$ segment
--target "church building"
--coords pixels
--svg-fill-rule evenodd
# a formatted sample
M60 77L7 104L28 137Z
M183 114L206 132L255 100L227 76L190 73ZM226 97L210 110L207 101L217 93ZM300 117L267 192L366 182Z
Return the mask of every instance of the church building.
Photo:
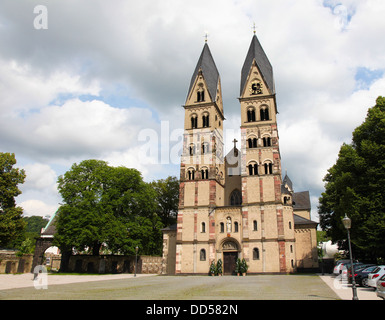
M206 40L206 42L191 79L185 104L184 132L183 149L180 168L180 191L177 224L163 229L163 274L208 274L210 265L214 261L222 260L224 274L234 274L236 260L244 258L249 266L248 273L292 273L301 270L318 268L318 262L316 232L317 223L310 220L310 192L294 192L292 180L286 175L282 178L281 160L277 119L277 108L273 69L257 37L254 33L241 73L240 89L241 139L239 149L235 138L233 149L224 157L223 127L225 120L220 76Z

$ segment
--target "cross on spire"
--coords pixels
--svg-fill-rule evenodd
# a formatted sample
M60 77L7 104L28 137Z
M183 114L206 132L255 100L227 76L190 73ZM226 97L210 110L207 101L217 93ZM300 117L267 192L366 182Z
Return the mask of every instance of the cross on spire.
M234 146L235 149L236 147L236 143L239 141L236 139L233 140Z

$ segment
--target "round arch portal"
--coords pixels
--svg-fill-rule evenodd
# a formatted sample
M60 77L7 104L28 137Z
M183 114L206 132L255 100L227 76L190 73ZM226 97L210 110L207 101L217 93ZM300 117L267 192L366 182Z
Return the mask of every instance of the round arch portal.
M226 275L230 275L234 273L235 271L236 262L239 256L240 250L241 252L241 247L239 243L236 239L229 237L230 238L225 238L220 244L220 248L222 252L223 256L223 273Z

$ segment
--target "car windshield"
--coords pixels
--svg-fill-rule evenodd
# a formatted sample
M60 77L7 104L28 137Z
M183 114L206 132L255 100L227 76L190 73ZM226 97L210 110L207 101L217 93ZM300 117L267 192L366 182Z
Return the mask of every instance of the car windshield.
M373 272L374 269L378 267L376 266L372 266L367 268L366 268L362 270L362 272L367 273Z
M382 269L380 267L376 267L372 272L372 273L376 273Z

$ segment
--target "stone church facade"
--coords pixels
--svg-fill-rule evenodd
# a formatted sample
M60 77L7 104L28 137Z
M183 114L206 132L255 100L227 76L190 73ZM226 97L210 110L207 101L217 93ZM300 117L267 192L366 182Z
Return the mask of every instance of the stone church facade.
M254 35L241 72L240 100L241 124L241 134L240 149L235 144L239 141L234 140L234 148L224 157L223 129L224 113L220 76L209 48L206 42L192 77L185 105L184 140L180 171L180 191L177 224L163 230L163 274L207 274L212 261L222 260L225 275L234 273L236 258L245 259L249 267L248 273L290 273L302 269L312 269L318 267L316 232L317 223L311 221L309 192L294 193L292 180L286 175L282 180L282 173L277 120L277 105L272 67L256 35Z

